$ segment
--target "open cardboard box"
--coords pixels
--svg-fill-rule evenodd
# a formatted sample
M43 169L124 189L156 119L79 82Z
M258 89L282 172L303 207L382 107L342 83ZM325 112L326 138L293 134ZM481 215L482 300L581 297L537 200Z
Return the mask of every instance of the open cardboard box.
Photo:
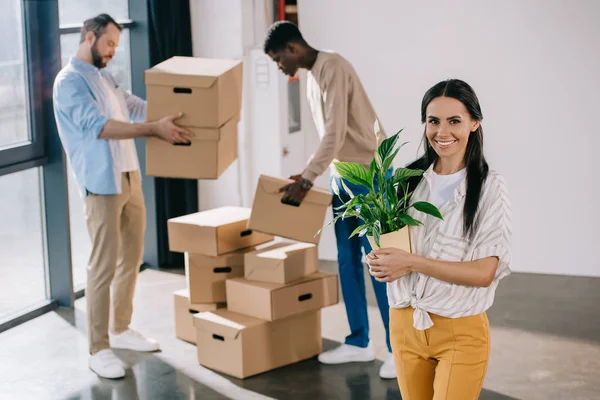
M249 228L256 231L308 243L319 244L320 235L316 235L324 225L326 213L332 199L332 194L325 190L314 188L309 191L300 206L287 205L281 202L284 193L279 193L279 189L293 181L290 180L261 175L257 187L249 223Z
M289 283L316 272L319 270L319 264L317 246L310 243L296 243L287 241L283 241L245 254L244 263L245 279L253 281L268 282L284 284Z

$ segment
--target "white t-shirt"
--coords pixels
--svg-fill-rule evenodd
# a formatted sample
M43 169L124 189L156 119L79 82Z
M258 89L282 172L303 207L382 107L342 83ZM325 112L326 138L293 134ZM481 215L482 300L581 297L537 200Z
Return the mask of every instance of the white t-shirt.
M432 170L431 171L431 189L429 202L436 206L439 209L454 197L456 189L466 177L466 169L463 169L453 174L447 175L439 175ZM426 227L430 228L435 225L434 223L437 218L428 215Z
M109 140L109 143L114 162L120 172L130 172L139 170L139 163L134 139L122 139L120 140ZM113 119L123 122L130 122L128 115L125 115L119 99L114 87L107 79L101 76L101 80L105 87L108 94L107 98L110 102L110 106L113 111Z
M430 194L430 202L438 208L439 208L452 198L456 189L462 180L466 178L466 169L463 169L453 174L447 175L439 175L432 170L432 190Z

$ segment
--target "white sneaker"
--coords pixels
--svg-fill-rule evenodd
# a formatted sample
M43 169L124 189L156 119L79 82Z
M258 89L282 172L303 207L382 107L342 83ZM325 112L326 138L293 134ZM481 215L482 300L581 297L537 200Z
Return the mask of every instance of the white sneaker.
M139 333L129 328L128 330L118 335L110 334L110 344L112 348L121 349L127 349L142 352L152 352L160 349L159 343L153 339L145 337Z
M385 361L381 367L379 371L379 376L384 379L393 379L397 378L394 358L392 353L391 355L391 352L388 357Z
M356 346L344 344L336 348L320 354L317 359L322 363L327 364L339 364L351 362L367 362L375 360L375 354L374 347L370 341L367 347L363 348Z
M104 349L90 356L89 361L89 368L99 376L103 378L114 379L125 377L125 369L123 368L123 364L114 354L111 349Z

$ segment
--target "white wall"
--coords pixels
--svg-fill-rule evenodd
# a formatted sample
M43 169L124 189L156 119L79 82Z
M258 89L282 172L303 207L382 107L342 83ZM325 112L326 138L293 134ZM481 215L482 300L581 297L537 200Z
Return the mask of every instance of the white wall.
M206 210L227 205L251 207L253 194L255 189L250 183L250 166L252 162L252 144L249 139L251 135L250 129L248 104L248 67L245 59L249 51L253 47L257 37L262 37L266 28L265 15L268 11L263 6L259 7L259 0L248 1L240 0L190 0L193 47L193 55L197 57L235 59L244 61L243 95L241 115L241 119L238 128L238 158L217 181L203 180L199 181L199 210Z
M299 6L299 25L307 40L318 48L334 49L352 62L361 78L387 131L393 132L406 127L404 138L411 142L399 156L397 166L415 159L422 132L420 121L420 101L426 90L439 81L448 78L461 78L473 86L479 96L484 116L485 150L491 166L503 174L508 182L514 209L514 262L512 266L515 271L594 276L600 276L600 259L596 250L600 243L600 215L598 208L600 179L594 170L593 155L600 145L600 135L595 117L600 107L600 26L597 22L600 6L598 0L527 0L481 1L475 0L414 2L391 0L364 1L360 0L301 0Z

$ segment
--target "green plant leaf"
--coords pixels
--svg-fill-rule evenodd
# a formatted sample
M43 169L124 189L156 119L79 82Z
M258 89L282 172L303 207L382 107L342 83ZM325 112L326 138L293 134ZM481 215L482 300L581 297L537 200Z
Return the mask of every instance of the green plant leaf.
M367 224L374 224L377 220L378 222L379 218L377 214L373 212L374 209L370 207L365 204L361 204L359 211L360 218Z
M347 208L341 215L342 220L352 217L356 217L358 218L360 216L357 210L356 210L352 208Z
M317 232L314 236L315 237L319 235L324 229L330 225L334 224L343 216L340 214L338 214L335 218L326 224L320 229Z
M395 187L391 184L386 184L386 186L388 190L387 197L388 195L389 210L391 211L395 210L399 202L397 191Z
M377 201L377 194L374 192L369 192L365 197L365 202L366 204L375 206Z
M338 172L342 178L354 184L362 186L368 189L371 187L371 183L369 180L369 173L365 167L359 164L350 162L335 162L334 164Z
M365 202L365 195L361 194L355 196L345 203L339 206L334 208L334 210L340 210L344 209L352 208Z
M348 187L345 183L343 179L340 180L342 186L346 192L347 192L351 199L355 197L354 194Z
M418 169L400 168L395 170L393 178L394 183L396 184L404 182L410 178L412 177L421 176L424 172L425 171Z
M373 235L375 242L378 247L380 247L380 246L381 226L379 221L378 222L377 220L373 226Z
M368 229L364 226L366 225L360 225L353 231L349 238L351 238L357 235L360 237L364 236L367 233Z
M397 148L383 160L382 170L387 172L387 171L391 166L395 157L396 157L400 149L401 148Z
M369 181L371 182L371 190L374 191L374 180L376 172L376 168L377 168L375 159L374 157L370 164L370 167L369 171L370 177Z
M339 197L339 188L337 184L336 179L332 179L332 190L335 195Z
M411 226L416 226L423 225L421 222L411 217L410 215L406 214L400 214L396 217L406 225Z
M404 214L407 212L408 208L410 208L408 204L409 204L408 200L412 197L413 192L412 192L399 199L399 200L395 210L393 211L397 214L400 213Z
M411 206L413 207L417 210L421 212L435 217L443 220L442 214L441 213L438 208L433 205L433 204L426 202L416 202Z
M390 154L395 146L398 139L401 131L399 131L399 132L381 142L381 143L378 148L378 152L382 160L385 160Z
M342 206L346 208L342 215L342 219L349 217L357 217L361 218L360 210L364 205L364 194L359 194Z
M383 165L382 166L383 162L381 156L378 150L375 150L374 154L374 158L376 165L377 168L380 169L381 169Z

